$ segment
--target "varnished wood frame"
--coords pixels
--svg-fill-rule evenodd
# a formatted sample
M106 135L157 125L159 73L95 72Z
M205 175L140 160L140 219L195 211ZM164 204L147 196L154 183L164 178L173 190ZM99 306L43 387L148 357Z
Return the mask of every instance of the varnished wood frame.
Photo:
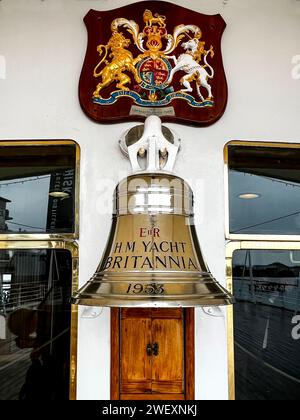
M183 309L184 313L184 318L185 364L185 400L195 400L195 317L193 308L189 308L187 309ZM120 400L120 308L112 308L111 311L111 400ZM149 399L151 399L151 395L149 395ZM172 399L171 394L169 399Z

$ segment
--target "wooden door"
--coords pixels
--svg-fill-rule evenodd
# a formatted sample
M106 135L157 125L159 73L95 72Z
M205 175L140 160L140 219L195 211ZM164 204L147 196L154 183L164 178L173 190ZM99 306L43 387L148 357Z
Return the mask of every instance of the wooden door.
M152 371L152 362L151 357L145 357L147 346L152 341L151 332L151 315L150 311L145 311L141 312L136 310L123 310L121 313L121 346L120 351L121 355L120 359L121 367L121 394L142 393L151 393Z
M192 309L187 310L177 309L112 309L112 316L112 399L132 400L137 399L149 400L153 399L168 400L194 399L194 313Z
M152 342L158 344L159 348L157 356L152 356L152 392L160 394L172 393L184 396L184 339L184 334L183 311L179 309L171 310L166 310L153 310L152 315Z

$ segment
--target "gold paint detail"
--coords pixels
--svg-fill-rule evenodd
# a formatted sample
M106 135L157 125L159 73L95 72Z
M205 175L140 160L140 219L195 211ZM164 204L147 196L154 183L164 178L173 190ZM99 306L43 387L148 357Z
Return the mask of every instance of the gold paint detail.
M172 34L167 32L166 17L147 9L144 13L143 18L145 26L141 33L139 26L135 21L122 18L115 19L111 24L111 35L107 44L101 44L97 46L100 59L93 72L94 78L102 78L92 95L95 102L104 105L110 105L123 96L129 96L138 104L144 106L145 99L139 92L147 92L148 104L168 105L175 99L181 99L186 101L193 107L199 107L204 102L209 102L205 106L209 107L213 106L213 95L208 80L214 78L214 70L207 60L209 55L212 59L215 54L213 45L207 51L205 47L206 41L201 41L202 31L198 26L190 24L181 24L175 27ZM169 89L172 84L174 76L178 72L185 73L180 82L182 87L172 99L168 98L167 103L158 95L162 92L166 96L171 93L175 93L173 88ZM110 93L110 98L104 98L101 91L114 83L116 83L116 90ZM180 44L185 52L179 56L171 55ZM141 53L135 57L131 51L132 44ZM200 90L201 86L208 90L206 100ZM137 85L133 88L128 87L134 80ZM153 81L146 77L152 72ZM200 98L201 102L196 101L196 96ZM190 85L195 82L194 88ZM125 34L120 29L126 30ZM126 38L127 33L131 38ZM146 74L144 79L142 73Z
M146 9L143 16L146 26L151 27L158 24L159 26L165 28L166 26L166 22L165 24L166 18L165 16L162 16L157 13L156 13L154 17L153 14L150 10Z
M127 71L132 73L136 82L141 84L141 80L135 67L140 58L134 59L132 53L126 49L130 46L131 41L127 39L121 33L114 31L107 45L99 45L97 49L101 57L103 50L105 50L105 54L94 70L94 78L102 77L102 81L98 84L93 96L96 98L100 98L100 91L115 81L117 82L117 88L124 91L129 90L129 89L126 85L130 83L132 79L124 72ZM106 67L98 73L98 69L105 59L108 53L108 50L112 50L110 56L113 60L111 62L105 61Z

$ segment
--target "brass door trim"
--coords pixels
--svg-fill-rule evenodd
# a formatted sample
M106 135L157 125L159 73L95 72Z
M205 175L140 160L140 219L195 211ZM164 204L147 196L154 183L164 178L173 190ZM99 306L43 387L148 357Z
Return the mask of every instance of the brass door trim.
M254 141L244 141L234 140L227 143L224 148L224 179L225 201L225 233L226 239L231 240L243 241L245 240L254 241L252 240L261 241L285 241L296 242L300 241L300 235L273 235L251 234L234 234L230 233L230 227L229 218L230 214L229 199L229 146L248 146L257 147L255 148L262 147L283 148L300 149L300 143L278 142Z
M259 242L255 241L237 241L233 242L228 242L226 246L226 271L227 289L233 294L233 277L232 262L235 251L240 250L300 250L300 242L297 243L294 241L287 242L273 241L274 242L266 241ZM228 359L228 368L229 400L235 400L235 370L234 337L234 305L227 308L227 337Z
M79 218L80 210L79 206L80 202L80 164L81 152L79 144L73 140L4 140L0 140L0 147L21 146L39 146L44 147L51 146L72 145L76 147L75 162L75 208L74 233L45 234L47 233L21 234L14 233L12 234L0 234L0 241L33 241L37 240L44 241L51 241L56 240L60 241L64 240L71 241L75 239L79 239Z
M0 249L7 249L11 250L16 249L20 249L24 250L29 249L59 249L68 250L72 257L72 292L78 289L79 265L79 250L77 242L51 241L43 241L0 241ZM69 400L76 400L77 376L77 361L78 331L78 307L75 305L71 305L71 326L70 330L71 334L70 341L70 373L69 396Z

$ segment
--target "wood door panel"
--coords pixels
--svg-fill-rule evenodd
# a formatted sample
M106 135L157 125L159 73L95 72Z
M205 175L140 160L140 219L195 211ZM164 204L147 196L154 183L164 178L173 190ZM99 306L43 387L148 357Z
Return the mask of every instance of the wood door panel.
M121 317L122 319L129 318L151 318L152 313L152 309L150 308L123 308L121 311Z
M111 310L112 346L111 398L115 400L192 400L194 396L194 313L192 309L129 308L115 309ZM159 355L147 356L146 348L148 344L153 345L156 341L159 345Z
M184 393L183 380L175 381L157 381L153 380L152 383L152 392L155 393L159 393L163 394L167 393L172 394L179 394Z
M153 308L151 312L151 315L152 319L176 319L182 319L183 315L183 310L181 309L168 309L162 308L164 309L158 308Z
M158 356L153 356L152 365L152 386L153 392L163 392L157 389L166 389L167 385L172 383L174 390L171 392L184 392L184 339L183 322L182 315L180 319L156 319L152 320L152 339L153 343L158 343L159 347Z
M151 344L151 319L147 318L134 318L134 319L127 317L121 321L121 392L132 392L135 388L135 392L141 393L150 392L151 390L151 357L148 357L146 353L146 348L149 342Z
M134 381L130 380L129 382L123 382L121 386L121 393L124 394L135 393L144 394L148 394L152 392L152 382L151 380L145 381Z

